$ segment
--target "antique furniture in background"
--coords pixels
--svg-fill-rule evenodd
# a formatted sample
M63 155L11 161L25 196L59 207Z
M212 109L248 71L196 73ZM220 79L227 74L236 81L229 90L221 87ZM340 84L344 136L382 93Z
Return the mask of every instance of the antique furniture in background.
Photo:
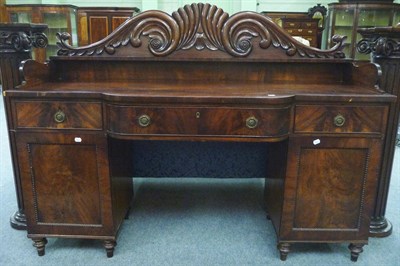
M33 58L42 63L52 55L56 55L57 50L56 39L56 32L68 32L72 37L71 44L77 45L76 20L76 6L68 5L6 5L8 17L8 22L19 23L39 23L48 25L48 29L44 32L48 38L48 46L44 49L33 49Z
M273 21L283 28L292 36L298 36L303 38L310 42L310 45L314 47L321 48L322 35L324 28L324 23L326 15L327 9L319 4L311 8L309 8L308 12L268 12L266 11L261 13L273 19Z
M318 47L318 20L311 18L308 17L304 18L291 18L283 17L282 19L281 17L282 24L282 28L287 31L290 35L294 36L298 36L303 38L309 41L311 47Z
M0 0L0 22L8 21L7 20L7 15L5 7L5 0Z
M400 24L396 27L380 27L359 29L358 32L362 35L363 39L359 41L357 48L360 53L367 54L371 54L372 62L379 64L382 68L383 75L380 81L380 87L386 92L400 97ZM386 207L393 164L396 139L398 133L400 102L398 101L392 104L389 115L389 120L383 155L383 162L373 217L370 230L371 236L375 236L382 237L390 235L392 231L392 225L385 217Z
M356 45L361 39L361 35L357 31L358 28L372 27L393 26L400 22L400 5L398 4L390 3L390 1L359 1L359 3L353 0L352 2L334 3L329 4L328 11L327 25L326 27L327 31L326 38L324 41L325 46L329 48L333 45L330 41L332 36L337 35L343 35L347 36L347 41L345 45L344 51L347 57L359 60L369 60L368 56L358 53L357 54Z
M44 65L29 59L21 66L25 81L22 85L4 91L14 163L18 166L17 180L21 183L29 237L33 240L39 255L44 255L47 237L89 238L102 240L108 257L113 256L117 233L130 207L135 166L131 159L135 149L133 143L144 141L253 142L266 144L269 151L266 156L265 205L275 230L281 259L286 260L291 244L301 242L350 242L351 259L355 261L367 243L379 176L389 112L396 97L379 89L376 85L380 71L379 66L369 63L358 65L346 59L341 51L343 39L336 36L337 46L325 51L302 45L264 15L252 12L242 12L230 16L217 7L206 4L191 4L170 15L160 11L143 12L131 18L110 35L95 44L75 48L68 44L69 34L59 34L59 54Z
M31 58L31 51L33 47L40 48L45 48L47 44L47 38L43 32L47 29L47 25L33 24L14 24L0 23L0 66L2 90L5 91L10 90L21 84L22 80L19 70L19 66L22 61ZM18 166L15 152L11 148L11 153L13 160L13 169L17 197L18 210L11 216L10 221L11 226L16 229L26 229L26 221L20 181L18 170ZM10 108L9 103L4 98L6 111L9 112ZM10 133L9 136L11 143L14 142L14 135ZM10 117L6 117L9 129L11 125Z
M121 24L127 19L140 11L138 8L128 8L106 7L80 7L77 12L78 30L78 42L79 46L81 46L96 42L104 38L117 28Z
M318 27L319 23L319 19L314 19L311 17L309 17L307 13L301 13L271 12L262 12L262 14L267 16L271 18L275 23L284 29L292 36L298 36L303 38L309 41L311 46L321 48L318 45L319 35L322 35L323 28Z

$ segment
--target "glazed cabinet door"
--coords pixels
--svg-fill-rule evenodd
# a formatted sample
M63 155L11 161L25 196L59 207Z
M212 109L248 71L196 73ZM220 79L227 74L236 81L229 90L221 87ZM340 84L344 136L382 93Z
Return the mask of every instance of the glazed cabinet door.
M111 195L107 149L107 138L102 134L42 133L17 133L17 149L28 228L28 237L44 236L91 236L88 238L98 238L98 236L113 236L113 227L111 209Z
M369 225L375 194L380 165L381 149L381 140L376 138L319 137L304 137L294 137L290 139L283 206L282 222L279 234L279 242L330 242L349 241L355 243L367 242L369 231Z

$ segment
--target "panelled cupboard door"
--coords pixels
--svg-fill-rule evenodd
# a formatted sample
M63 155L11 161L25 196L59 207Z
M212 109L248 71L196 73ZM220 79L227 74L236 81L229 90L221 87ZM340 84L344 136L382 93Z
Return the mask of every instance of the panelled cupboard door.
M295 137L290 139L287 170L285 184L285 192L283 205L282 224L280 231L280 241L293 241L300 240L304 242L311 241L315 242L322 241L352 241L368 239L370 218L372 211L379 171L381 143L380 139L370 138L316 137Z
M26 215L29 234L62 235L88 235L99 236L112 235L113 227L111 209L111 203L109 171L107 151L107 141L106 136L99 134L33 133L17 133L17 149Z

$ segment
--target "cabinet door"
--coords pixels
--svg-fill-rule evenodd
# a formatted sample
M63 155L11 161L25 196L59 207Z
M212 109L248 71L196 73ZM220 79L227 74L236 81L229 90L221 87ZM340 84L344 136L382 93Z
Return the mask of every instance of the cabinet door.
M90 15L92 16L88 16L89 26L89 43L93 43L101 40L106 37L110 33L109 28L109 17L106 15Z
M108 159L107 154L107 138L103 135L90 134L26 133L17 133L17 149L28 228L28 234L33 235L80 235L105 236L113 234L113 228L111 212L111 198Z
M111 17L111 32L113 31L119 26L123 23L129 18L131 17L129 16L120 15L116 15Z
M293 241L333 241L368 240L370 218L375 195L381 155L381 139L365 138L325 137L321 138L305 137L295 137L290 140L283 209L282 225L280 235L280 240Z

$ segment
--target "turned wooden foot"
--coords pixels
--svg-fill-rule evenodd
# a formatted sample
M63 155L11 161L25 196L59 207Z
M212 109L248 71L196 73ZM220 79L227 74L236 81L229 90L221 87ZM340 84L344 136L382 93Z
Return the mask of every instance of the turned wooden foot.
M350 249L351 253L351 261L352 261L356 262L359 256L359 254L363 252L363 248L364 244L352 244L352 243L347 247Z
M107 240L103 242L103 245L106 250L107 256L109 258L113 257L114 249L116 245L116 242L115 241L111 241Z
M283 261L285 261L289 252L290 252L290 244L288 243L280 243L279 245L278 243L278 248L280 252L280 259Z
M39 256L41 256L45 255L45 246L47 243L47 239L45 238L33 238L33 246L36 247L37 251Z

